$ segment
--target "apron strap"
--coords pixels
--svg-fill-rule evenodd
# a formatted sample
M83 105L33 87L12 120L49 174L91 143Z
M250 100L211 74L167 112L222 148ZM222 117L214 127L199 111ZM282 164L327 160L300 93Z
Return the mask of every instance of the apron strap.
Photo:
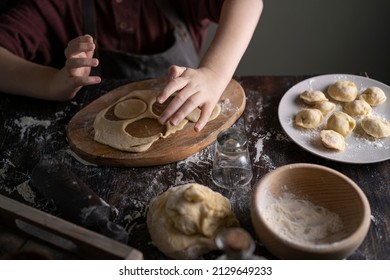
M179 36L183 42L187 42L188 40L192 41L192 39L182 18L180 18L171 1L165 0L155 0L155 2L173 26L175 30L175 31Z
M95 1L93 0L84 0L82 1L83 9L83 13L84 31L85 33L90 35L93 37L95 44L95 49L94 56L95 58L99 58L98 46L97 41L98 41L97 36L96 22ZM91 75L94 76L101 76L101 71L100 67L92 67L91 70Z
M94 0L84 0L82 1L83 7L83 12L84 28L84 32L87 34L91 35L96 40L97 33L96 28L95 9L95 4Z

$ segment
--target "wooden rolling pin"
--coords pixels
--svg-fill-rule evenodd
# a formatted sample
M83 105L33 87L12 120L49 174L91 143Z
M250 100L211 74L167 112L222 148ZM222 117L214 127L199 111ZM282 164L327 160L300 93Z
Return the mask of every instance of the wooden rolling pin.
M43 158L34 167L31 174L31 181L34 187L38 189L40 193L50 200L61 213L62 217L67 220L126 244L128 240L128 233L123 227L111 221L114 216L114 208L109 205L73 173L61 163L52 158Z

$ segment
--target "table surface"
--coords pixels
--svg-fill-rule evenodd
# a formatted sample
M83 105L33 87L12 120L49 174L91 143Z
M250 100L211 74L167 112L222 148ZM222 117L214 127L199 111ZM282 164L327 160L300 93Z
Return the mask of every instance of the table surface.
M210 175L214 150L213 144L184 160L166 165L142 168L123 168L86 165L75 157L70 149L66 139L66 127L71 118L80 110L92 101L114 88L128 82L124 80L119 81L107 80L98 85L85 88L70 102L51 102L0 93L0 193L28 205L54 215L58 215L54 206L34 189L29 178L30 170L25 161L25 154L33 152L39 155L49 155L58 159L96 192L99 196L119 210L115 221L125 227L129 233L129 245L141 251L146 259L162 259L167 258L153 246L147 229L145 217L150 200L170 187L192 182L205 185L229 198L232 204L232 208L241 224L256 240L257 247L256 253L271 259L274 258L256 237L250 218L250 197L257 182L268 172L280 166L293 163L305 162L323 165L338 170L356 182L365 193L370 203L372 213L369 231L364 241L349 259L390 259L390 160L378 163L356 165L331 161L312 154L299 147L284 133L277 116L277 110L280 99L288 89L309 76L264 76L260 77L235 77L245 90L247 101L246 109L234 126L242 128L247 134L254 175L251 186L233 191L224 190L213 184ZM215 257L221 252L213 252L205 256L206 259Z

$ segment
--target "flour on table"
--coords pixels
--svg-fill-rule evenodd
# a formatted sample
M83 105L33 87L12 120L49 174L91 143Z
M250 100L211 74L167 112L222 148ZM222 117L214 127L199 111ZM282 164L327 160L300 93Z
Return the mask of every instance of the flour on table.
M239 109L233 104L232 104L229 98L225 98L220 102L221 112L225 114L233 111L237 111Z
M180 171L176 171L175 185L180 185L190 183L195 183L198 179L199 175L196 170L202 170L206 165L211 167L206 169L211 170L212 163L214 155L214 149L210 147L206 147L204 150L200 151L185 159L177 162L177 169L185 171L184 173Z
M4 161L4 165L3 166L0 170L0 178L5 179L6 177L6 173L7 173L10 166L12 167L16 167L15 166L9 159L5 159Z
M256 152L254 160L253 165L259 165L260 163L264 165L269 169L276 169L275 165L272 160L268 155L264 153L264 147L265 141L269 140L272 136L270 132L268 132L263 136L258 136L255 132L253 135L258 138L257 143L256 141L255 146Z
M15 124L21 128L21 139L23 139L27 130L32 127L42 126L46 129L51 125L51 121L47 120L39 120L32 117L24 116L19 119L14 121Z
M22 183L17 186L16 187L17 192L28 202L35 204L35 193L31 188L29 185L29 180L26 180L26 181Z
M263 97L261 97L261 96L257 98L255 106L249 106L246 108L247 122L250 123L255 120L258 119L262 119L262 114L264 110L264 106ZM253 93L254 95L256 94L254 93Z
M256 151L256 155L254 160L254 164L255 163L260 161L260 157L263 153L264 143L265 140L269 140L271 136L270 132L267 132L267 134L265 136L259 137L255 145Z

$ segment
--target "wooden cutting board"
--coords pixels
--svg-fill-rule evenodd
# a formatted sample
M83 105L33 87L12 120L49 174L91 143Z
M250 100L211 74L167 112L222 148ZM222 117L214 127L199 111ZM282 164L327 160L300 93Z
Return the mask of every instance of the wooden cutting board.
M94 130L93 125L96 115L101 111L132 91L143 89L162 89L167 81L163 79L152 79L126 84L110 91L106 94L97 99L78 112L70 121L67 128L67 136L70 147L77 155L88 162L100 165L112 166L133 167L152 166L166 164L182 160L198 152L215 141L220 132L234 124L244 111L246 102L245 94L243 89L237 81L232 79L221 97L220 103L222 109L220 115L205 126L201 132L195 132L193 128L194 124L189 122L183 129L169 136L165 139L159 139L145 152L137 153L120 151L103 144L94 141ZM135 129L144 130L141 125ZM133 136L137 136L138 132L135 130Z

